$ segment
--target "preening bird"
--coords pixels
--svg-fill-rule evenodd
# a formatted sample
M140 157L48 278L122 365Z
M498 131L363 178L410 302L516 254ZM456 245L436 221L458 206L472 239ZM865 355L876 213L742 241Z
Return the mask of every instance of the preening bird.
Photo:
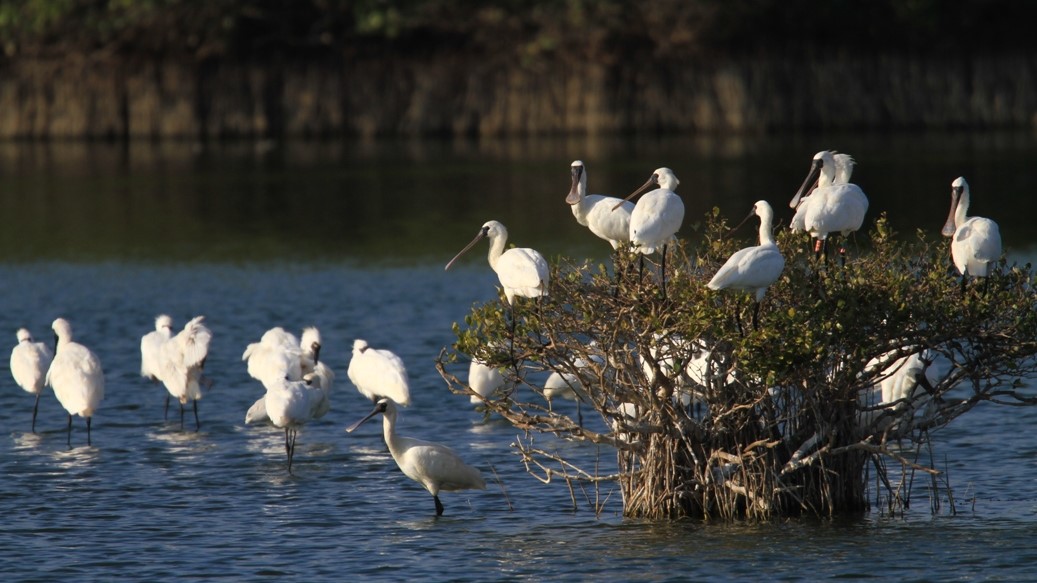
M707 284L708 288L715 290L729 289L744 290L754 294L753 327L758 328L759 304L762 300L768 287L780 277L784 267L784 259L777 247L775 240L771 231L773 219L773 210L767 201L761 200L756 202L746 220L755 215L760 217L759 237L760 245L744 248L734 253L717 272ZM736 320L741 327L736 309Z
M547 262L539 252L529 248L512 248L505 251L508 233L504 225L492 219L484 224L475 238L454 257L446 266L447 271L464 254L483 238L489 238L488 262L497 275L502 286L509 305L514 306L514 298L518 296L536 298L548 295L549 279L549 270Z
M1002 253L1002 245L998 224L989 218L981 217L968 217L967 213L970 203L970 188L964 177L958 177L952 182L951 205L948 218L942 230L943 235L951 238L951 251L953 263L961 274L979 277L988 276L990 264L999 260Z
M683 221L684 213L684 205L680 197L674 191L680 182L671 169L663 167L655 170L648 181L624 199L628 201L650 187L658 186L639 199L631 213L629 237L635 251L641 254L641 268L643 276L643 255L660 251L662 256L661 271L663 297L666 297L665 278L666 252L669 244L674 238ZM619 212L620 204L613 207L615 212Z
M301 381L307 373L315 373L314 381L330 396L335 374L320 358L322 344L319 329L313 326L305 328L298 342L294 335L279 327L272 328L266 332L259 343L249 344L243 355L243 360L247 360L249 374L265 385L278 383L282 380ZM260 398L251 406L246 415L246 424L269 420L265 408L265 396Z
M330 410L329 390L322 387L318 373L309 372L299 381L292 381L282 378L265 381L266 393L262 399L266 416L274 426L285 429L285 446L289 473L291 474L297 438L299 429L311 420L322 418ZM255 421L246 416L246 424Z
M160 373L159 377L170 395L178 400L180 405L180 426L183 430L184 406L189 400L192 404L196 423L196 432L200 427L197 401L202 398L202 376L212 334L204 324L204 316L197 316L188 322L180 332L162 344L159 359Z
M806 179L790 203L790 207L797 210L790 226L793 231L806 231L817 240L814 253L827 257L827 238L830 233L839 233L845 237L861 228L869 203L867 197L858 185L849 182L855 162L851 156L830 151L821 151L815 155ZM840 249L840 257L845 256L845 249L843 245Z
M35 423L38 411L39 400L45 385L46 374L51 364L53 357L52 351L43 342L35 342L28 329L20 328L16 334L18 342L12 350L10 360L10 369L15 382L28 393L35 395L35 400L32 419L32 432L35 433Z
M596 236L609 242L614 250L622 244L630 241L630 225L631 213L635 207L634 203L617 198L597 194L587 195L587 173L584 163L578 159L571 163L571 174L572 180L570 192L565 200L570 205L573 214L579 224L587 227Z
M52 324L57 340L54 358L48 371L46 379L47 384L52 387L59 402L68 413L68 444L71 448L72 415L78 415L86 418L88 444L91 444L91 419L99 404L104 397L105 381L101 363L95 354L86 347L73 341L72 327L66 319L58 318Z
M144 335L141 340L141 376L155 383L161 382L161 355L162 347L172 336L173 321L171 317L163 314L156 317L155 324L155 330ZM167 390L164 409L164 419L168 417L168 409L170 397Z
M389 350L371 348L366 340L356 339L353 346L352 356L347 372L349 379L363 396L376 403L382 398L387 397L403 407L411 404L408 374L401 358Z
M453 491L469 489L485 489L485 482L479 470L466 464L453 450L442 444L401 436L396 433L397 407L391 399L381 398L376 403L374 410L345 430L351 433L365 422L379 413L383 413L383 433L385 442L393 458L402 472L409 478L421 484L434 498L437 517L443 515L444 508L438 496L440 491Z

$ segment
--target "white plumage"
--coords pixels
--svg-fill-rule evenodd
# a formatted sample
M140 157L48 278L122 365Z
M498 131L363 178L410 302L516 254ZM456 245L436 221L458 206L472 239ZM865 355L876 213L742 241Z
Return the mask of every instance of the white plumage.
M858 185L849 182L855 162L851 156L831 151L821 151L815 155L806 179L790 203L790 207L797 210L790 226L793 231L807 231L823 245L830 233L839 233L845 236L861 228L869 204L868 199ZM808 192L811 186L815 187L812 192Z
M548 295L549 279L549 270L547 262L539 252L529 248L512 248L505 251L508 233L504 225L492 219L484 224L475 238L446 265L447 270L466 252L483 238L489 238L488 262L497 275L502 286L509 305L514 305L515 296L530 297L539 297Z
M288 462L288 470L291 474L298 429L311 420L323 417L330 409L329 389L325 389L317 373L311 372L304 375L303 380L293 381L283 378L265 380L266 393L262 399L264 415L274 426L285 429L285 445ZM254 421L246 415L246 424Z
M635 207L634 203L617 198L596 194L587 196L587 173L583 161L577 160L571 163L572 185L565 202L570 205L573 214L579 224L587 227L596 236L609 242L614 250L621 244L630 241L630 227L631 213Z
M784 259L777 247L772 232L773 210L767 201L760 200L755 203L750 217L754 214L760 217L759 237L760 245L744 248L734 253L717 272L707 284L708 288L715 290L732 289L748 291L753 294L756 304L753 316L754 328L757 324L759 302L763 299L767 288L779 278L784 268Z
M683 200L674 191L680 182L671 169L663 167L655 170L649 180L624 200L628 200L652 186L658 187L645 194L639 199L631 213L629 233L629 239L634 246L635 250L642 254L650 254L660 250L665 252L665 248L672 240L682 225L684 214Z
M181 332L164 342L161 346L159 360L159 377L170 395L179 401L181 430L183 426L184 406L188 401L192 402L196 423L196 430L200 428L197 410L197 401L202 398L201 382L204 366L212 336L211 332L204 324L204 316L197 316L186 324Z
M409 406L411 402L408 375L402 360L390 350L371 348L366 340L356 339L353 346L352 357L347 371L348 377L362 395L374 402L384 397L388 397L398 404L404 406Z
M988 276L990 264L999 260L1002 253L1002 244L998 224L992 220L984 217L968 217L967 213L970 203L970 188L964 177L958 177L952 183L951 206L947 221L942 231L943 235L951 237L951 251L953 263L960 273L980 277Z
M398 435L395 428L397 416L396 404L390 399L383 398L378 400L374 409L371 413L348 428L346 432L351 432L378 413L383 413L383 431L384 439L393 458L404 475L422 485L434 498L437 516L442 515L444 508L438 496L439 491L452 491L468 489L485 489L485 482L479 470L466 464L451 448L441 444Z
M46 375L53 358L51 350L43 342L35 342L28 329L22 328L16 332L18 343L12 350L10 360L10 369L15 382L28 393L35 395L35 401L32 419L32 431L35 432L35 421L37 416L39 400L45 385Z
M482 361L477 359L473 359L470 364L468 378L468 385L476 394L488 399L499 389L505 386L506 380L496 367L488 366ZM470 395L470 402L473 404L479 404L483 403L483 399L475 395Z
M55 355L47 374L46 381L53 389L58 400L69 415L68 424L68 443L71 444L72 415L78 415L87 419L88 445L90 441L91 418L104 397L105 381L101 364L97 356L86 347L73 341L72 328L68 321L59 317L53 322L52 327L57 337Z
M315 373L314 381L329 397L336 374L320 358L322 344L319 329L315 327L304 328L301 338L297 343L295 336L280 327L275 327L265 333L260 342L248 345L242 359L247 361L249 374L265 385L279 384L281 380L301 381L306 374ZM259 399L251 406L246 415L246 423L251 423L270 420L266 411L265 396ZM330 397L325 404L330 409Z
M155 324L155 330L144 335L141 340L141 376L155 382L160 382L160 357L163 344L171 338L173 322L171 317L163 314L156 317Z

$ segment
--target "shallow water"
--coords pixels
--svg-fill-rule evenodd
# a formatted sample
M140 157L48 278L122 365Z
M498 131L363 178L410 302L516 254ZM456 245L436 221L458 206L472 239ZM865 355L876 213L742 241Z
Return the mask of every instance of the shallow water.
M760 197L744 190L753 165L790 176L789 197L807 170L812 141L794 161L771 159L780 148L766 139L760 144L640 143L638 160L615 162L628 146L612 144L578 155L567 142L510 151L452 145L401 147L325 145L265 154L251 150L160 156L143 163L136 149L106 163L106 147L45 156L34 146L0 146L3 180L4 262L0 264L0 332L26 326L49 342L51 320L60 315L71 320L78 340L96 351L106 371L107 395L94 419L91 447L80 418L74 424L71 449L66 446L65 414L51 392L43 397L35 435L29 432L32 401L0 370L0 498L3 502L0 575L6 580L175 580L284 578L336 582L355 575L371 580L672 580L866 578L908 580L1037 579L1037 443L1031 437L1037 410L982 406L934 436L934 456L954 487L954 514L945 496L936 516L919 477L908 514L892 518L875 511L858 518L833 521L798 520L766 525L704 525L697 521L657 522L622 519L618 491L578 491L576 511L564 484L543 485L526 473L509 447L518 433L500 421L485 422L464 397L450 395L432 363L473 302L493 299L495 280L481 255L447 273L441 267L471 237L491 206L502 219L526 187L564 198L571 158L588 160L592 181L640 184L651 170L641 159L684 148L718 163L722 171L696 165L682 187L693 202L704 182L731 208ZM446 443L483 471L488 490L442 494L447 513L436 519L430 495L399 472L385 448L377 421L347 435L343 429L371 409L345 377L353 338L397 351L410 371L414 405L400 414L400 433ZM324 359L337 374L331 414L301 431L293 476L286 473L282 432L267 426L244 426L244 413L263 391L239 359L245 346L273 325L321 327ZM206 372L217 382L200 404L201 432L180 431L177 410L163 421L164 390L139 377L139 340L163 311L178 323L202 313L215 334ZM558 212L515 216L545 249L599 252L562 206ZM449 220L435 213L432 228L413 217L378 223L398 203L389 195L427 175L439 188L420 195L460 214ZM1033 148L1032 138L986 139L999 163L964 147L952 150L984 176L1002 176ZM874 138L855 141L863 175L867 154L910 152L913 144ZM338 198L352 179L381 194L360 213ZM11 208L18 189L52 206L19 222ZM462 184L483 188L503 167L507 186L480 196L449 197ZM944 218L950 176L933 187L934 233ZM94 191L104 210L68 211L66 187L82 198ZM615 463L608 451L561 443L586 460ZM1035 235L1016 236L1013 257L1026 260ZM234 185L226 200L215 194L219 184ZM164 184L164 195L134 186ZM600 516L591 509L596 497L606 502ZM1014 182L1034 184L1033 169ZM931 152L923 169L942 165Z

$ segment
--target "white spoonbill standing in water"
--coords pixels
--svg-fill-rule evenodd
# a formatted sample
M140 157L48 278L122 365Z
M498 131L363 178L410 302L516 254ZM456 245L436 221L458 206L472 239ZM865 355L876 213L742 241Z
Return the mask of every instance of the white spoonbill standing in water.
M998 224L989 218L981 217L968 217L967 213L970 203L970 188L964 177L958 177L952 182L951 203L949 216L942 230L943 235L951 238L951 251L953 263L963 276L987 277L990 264L1001 258L1002 246Z
M45 379L53 357L51 350L43 342L35 342L27 328L20 328L16 334L18 343L12 350L10 361L10 369L13 377L17 384L28 393L35 395L35 400L32 419L32 432L35 433L35 423L38 411L38 405L45 383Z
M100 361L95 354L86 347L73 341L72 328L69 322L62 318L58 318L51 324L57 338L54 358L47 374L46 383L52 387L59 402L68 413L68 444L71 448L72 415L78 415L86 418L88 446L91 442L91 419L100 402L104 398L105 380Z
M641 256L639 279L643 274L643 256L659 250L661 254L661 289L663 298L666 299L666 253L669 243L673 240L683 221L684 213L683 201L674 191L680 182L671 169L663 167L655 170L650 178L640 187L623 200L629 200L652 186L658 186L639 199L631 213L629 239L635 249ZM622 203L613 207L614 212L618 212Z
M706 285L713 290L731 289L748 291L754 294L753 328L758 329L759 305L766 293L766 289L780 277L784 267L784 259L777 247L772 233L773 209L766 201L760 200L754 204L752 211L745 220L755 215L761 218L759 230L760 245L741 249L731 256ZM735 316L737 325L741 329L740 319L736 308Z
M155 383L161 382L161 357L162 347L173 335L172 331L173 321L169 315L162 314L156 317L155 324L155 330L149 332L142 337L140 346L141 352L141 376ZM168 409L170 398L167 390L164 408L164 419L168 419Z
M848 182L855 162L850 156L829 151L821 151L814 155L808 175L790 203L790 208L798 209L790 226L793 231L804 230L817 240L814 254L827 260L827 238L830 233L840 233L844 238L861 227L869 204L867 197L859 186ZM845 262L845 242L840 247L840 259ZM816 188L811 192L807 191L816 183Z
M578 159L571 163L571 174L572 182L570 191L565 201L570 205L573 214L579 224L587 227L596 236L609 242L615 251L622 244L630 241L630 226L631 213L635 207L634 203L617 198L597 194L587 195L587 173L584 163Z
M178 399L180 406L180 427L183 431L184 417L184 406L188 401L192 402L197 432L200 428L197 401L202 398L201 385L203 381L202 375L212 335L211 331L203 324L204 316L197 316L188 322L180 332L162 344L160 355L160 378L171 396Z
M311 420L323 417L330 409L329 388L325 388L317 373L311 372L305 375L301 381L293 381L283 378L277 378L264 381L267 391L263 398L265 415L274 426L284 429L288 471L291 475L298 430ZM246 415L246 423L254 422Z
M365 339L355 339L352 354L347 373L348 377L362 395L374 403L386 396L402 406L409 406L411 402L408 374L401 358L389 350L372 348Z
M479 470L466 464L453 450L442 444L401 436L396 433L397 405L390 399L383 398L378 400L373 411L350 427L345 431L352 432L365 422L379 413L383 413L383 433L385 442L393 458L403 473L409 478L421 484L434 498L437 516L442 516L444 509L438 495L440 491L453 491L469 489L485 489L486 485Z

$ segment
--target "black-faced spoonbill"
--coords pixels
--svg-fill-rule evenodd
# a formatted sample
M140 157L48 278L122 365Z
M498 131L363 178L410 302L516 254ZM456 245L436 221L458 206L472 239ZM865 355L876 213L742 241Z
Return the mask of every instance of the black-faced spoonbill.
M306 373L301 381L292 381L285 379L274 379L264 382L267 392L263 398L265 414L271 423L285 431L285 446L289 471L291 475L294 455L299 428L311 420L323 417L331 409L328 391L322 387L317 373ZM252 421L246 417L246 424Z
M384 396L403 406L409 406L411 402L409 387L409 377L401 358L389 350L371 348L366 340L356 339L353 346L352 356L347 371L349 379L363 396L376 403Z
M173 319L169 316L164 314L156 317L155 324L155 330L147 333L141 339L141 376L155 383L161 382L161 355L162 347L172 336ZM168 419L168 409L170 398L167 390L164 408L164 419Z
M300 381L308 373L316 373L315 381L329 395L336 375L320 358L322 345L319 329L311 326L304 329L297 346L293 335L278 327L270 330L264 336L265 342L250 344L244 356L248 361L250 374L265 385L269 382L279 382L282 377L290 381ZM261 397L251 406L246 415L246 424L269 420L265 408L265 397Z
M765 295L766 289L780 277L784 266L784 259L777 247L772 233L773 209L766 201L761 200L756 202L746 220L755 215L760 217L759 237L760 245L741 249L731 256L707 284L708 288L715 290L729 289L744 290L753 293L755 302L753 316L753 326L758 329L759 304ZM736 322L741 327L737 309Z
M197 402L202 396L201 384L203 371L212 335L211 331L203 324L204 316L197 316L188 322L180 332L162 344L160 354L160 378L171 396L177 399L180 405L180 427L183 431L184 406L188 401L192 402L197 432L200 428Z
M469 489L485 489L485 482L479 470L466 464L454 451L445 445L397 435L396 430L397 409L395 403L390 399L383 398L378 400L373 411L350 427L345 431L352 432L365 422L379 413L383 413L383 431L384 439L393 458L402 472L409 478L421 484L434 498L437 516L443 515L444 508L438 496L439 491L453 491Z
M629 239L633 245L635 251L641 254L641 268L643 272L643 255L660 251L662 256L661 269L661 282L662 297L666 297L666 280L665 276L666 254L669 243L673 240L683 221L684 207L682 200L674 191L680 182L670 168L657 168L648 180L640 187L623 200L629 200L652 186L658 186L642 196L636 204L631 214ZM620 205L615 205L613 208L617 213Z
M13 377L17 384L28 393L35 395L35 401L32 419L32 432L35 433L35 421L37 416L39 400L45 385L45 379L53 357L51 350L43 342L35 342L28 329L22 328L16 332L18 343L12 350L10 360L10 369Z
M86 418L88 445L91 444L91 419L100 402L104 397L105 381L100 361L95 354L86 347L73 341L72 328L68 321L59 317L51 324L57 338L54 358L47 374L46 381L53 389L58 400L68 413L68 444L71 448L72 415L78 415Z
M624 243L630 241L630 226L631 213L635 207L634 203L617 198L596 194L587 196L587 172L583 161L577 160L571 163L571 174L572 182L570 191L565 201L570 205L573 214L579 224L587 227L596 236L609 242L614 250Z
M1001 237L997 223L985 217L968 217L967 213L970 203L970 188L964 177L958 177L952 182L951 203L949 216L942 230L943 235L951 238L951 252L954 265L963 276L969 275L977 277L984 277L988 275L990 264L999 260L1002 252Z
M484 224L474 239L446 264L445 270L449 270L456 261L483 238L489 238L488 262L497 275L502 286L509 305L514 306L515 296L538 298L548 295L549 279L549 270L547 262L539 252L529 248L512 248L505 251L508 236L508 232L504 225L494 219Z
M848 182L855 163L852 157L832 151L821 151L814 156L808 175L790 203L790 208L798 209L790 226L793 231L804 230L816 239L815 254L827 260L827 238L830 233L840 233L844 238L861 227L869 204L868 199L859 186ZM840 257L845 260L845 245L840 246ZM811 187L817 185L813 192L808 192Z

